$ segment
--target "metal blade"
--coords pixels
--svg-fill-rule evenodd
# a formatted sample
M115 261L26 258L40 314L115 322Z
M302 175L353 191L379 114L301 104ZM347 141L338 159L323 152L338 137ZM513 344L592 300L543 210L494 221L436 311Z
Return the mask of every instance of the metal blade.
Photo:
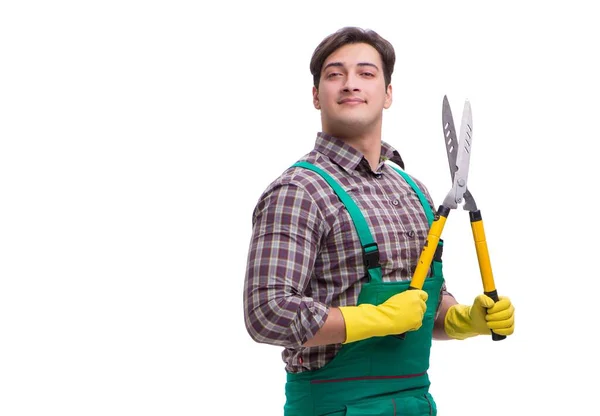
M457 170L457 155L459 147L453 118L447 96L444 96L443 102L442 117L444 136L445 144L450 171L452 181L454 184L454 177ZM467 189L463 197L465 202L464 209L471 211L477 211L477 206L469 190ZM451 198L454 199L454 194Z
M456 163L457 169L454 176L454 182L453 187L455 194L455 200L457 204L462 203L464 195L467 190L467 186L470 160L473 132L472 114L471 109L470 102L466 99L463 111L459 142L459 146Z
M457 157L458 145L454 123L452 114L447 96L444 96L443 100L442 117L443 128L445 144L452 182L454 179L455 173L457 169L456 163Z

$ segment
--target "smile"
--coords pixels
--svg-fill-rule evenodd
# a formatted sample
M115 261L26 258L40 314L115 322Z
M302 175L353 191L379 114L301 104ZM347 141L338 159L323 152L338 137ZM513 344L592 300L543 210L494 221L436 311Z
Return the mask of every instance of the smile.
M350 105L356 104L360 104L365 103L365 101L361 99L355 98L348 98L340 101L339 104L352 104Z

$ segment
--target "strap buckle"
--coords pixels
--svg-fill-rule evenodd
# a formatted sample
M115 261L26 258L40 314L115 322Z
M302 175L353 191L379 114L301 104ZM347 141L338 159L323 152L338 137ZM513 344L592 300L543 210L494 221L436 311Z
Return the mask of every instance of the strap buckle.
M378 247L377 243L371 243L363 246L363 255L364 263L367 269L372 269L380 267L380 260Z

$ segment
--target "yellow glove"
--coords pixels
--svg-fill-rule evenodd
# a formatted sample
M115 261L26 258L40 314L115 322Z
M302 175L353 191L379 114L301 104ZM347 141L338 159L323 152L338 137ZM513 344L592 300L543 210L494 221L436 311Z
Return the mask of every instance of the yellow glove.
M346 339L344 344L353 342L377 336L395 335L418 329L422 326L422 322L426 309L426 302L428 295L424 290L407 290L391 297L383 303L377 306L369 304L364 304L339 308L344 318L346 330Z
M447 335L455 339L464 339L479 335L491 335L491 330L500 335L511 335L514 331L514 307L508 297L499 296L499 302L495 302L489 297L483 294L476 297L472 306L460 305L454 305L449 308L445 318L445 331Z

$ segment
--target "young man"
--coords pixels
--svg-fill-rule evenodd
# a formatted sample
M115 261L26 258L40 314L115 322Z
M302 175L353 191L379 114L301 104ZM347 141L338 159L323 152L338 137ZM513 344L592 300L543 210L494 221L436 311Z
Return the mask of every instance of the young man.
M325 38L314 52L310 66L314 78L313 104L321 113L322 130L317 136L314 150L285 172L266 189L255 208L244 292L245 321L249 334L255 341L284 347L283 353L287 374L285 415L436 415L436 405L428 391L429 350L433 339L463 339L479 335L490 335L490 329L501 335L511 335L514 327L514 308L506 296L497 302L484 295L478 296L472 305L459 305L446 289L437 258L421 290L407 290L429 229L433 204L424 186L385 160L405 168L399 153L381 140L383 111L392 105L391 77L395 61L393 46L373 31L348 26Z

